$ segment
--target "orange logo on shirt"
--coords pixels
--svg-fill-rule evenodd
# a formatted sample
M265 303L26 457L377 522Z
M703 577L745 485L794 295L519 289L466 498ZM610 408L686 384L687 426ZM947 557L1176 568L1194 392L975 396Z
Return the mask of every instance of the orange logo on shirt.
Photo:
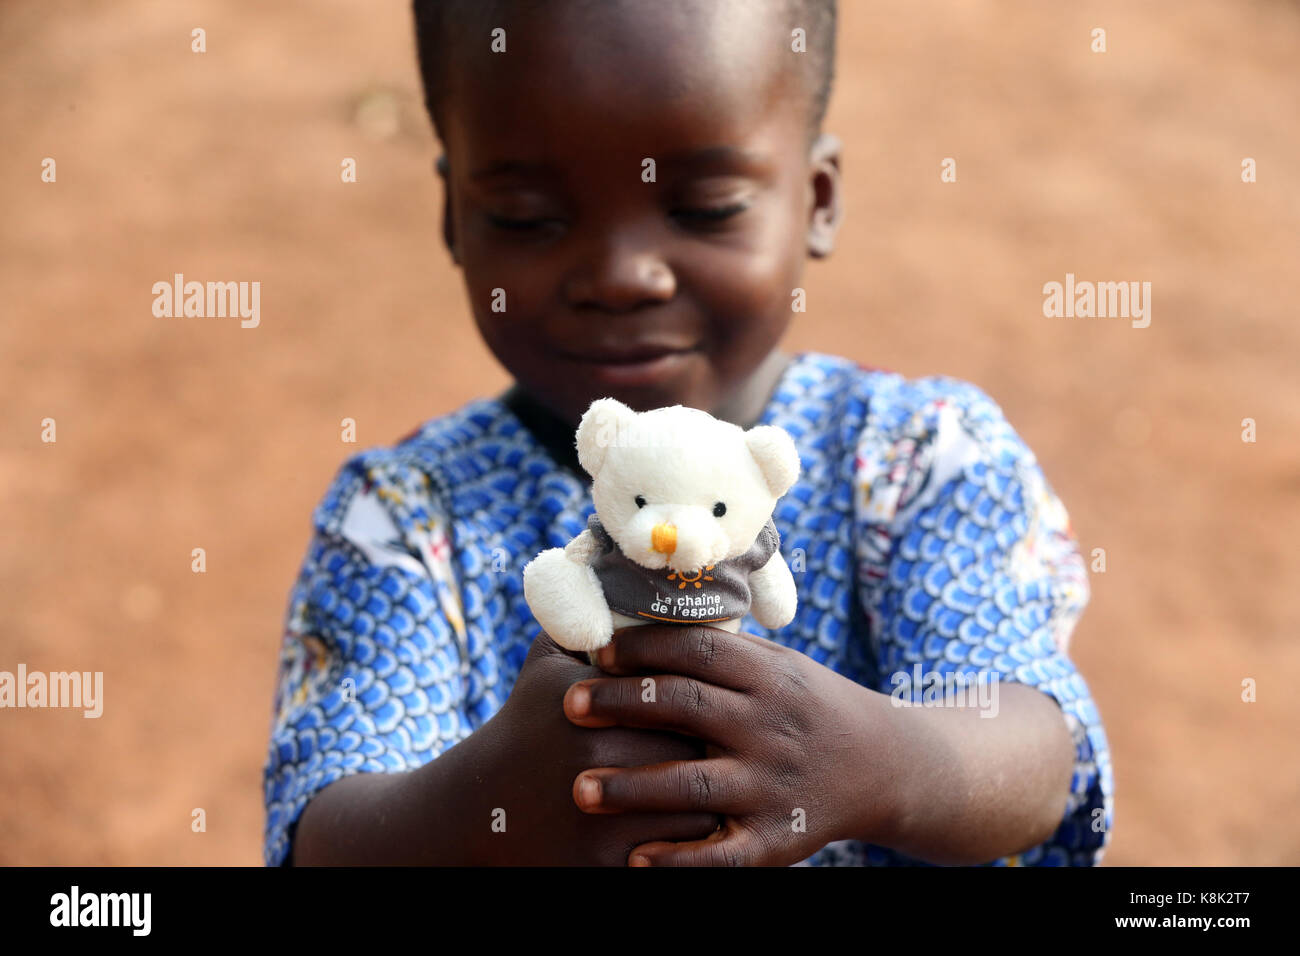
M695 572L694 575L688 575L682 572L676 572L670 573L667 577L668 581L679 580L678 589L684 589L687 585L693 583L695 588L698 589L702 587L701 581L713 581L714 578L704 573L713 569L715 565L709 565L704 568Z

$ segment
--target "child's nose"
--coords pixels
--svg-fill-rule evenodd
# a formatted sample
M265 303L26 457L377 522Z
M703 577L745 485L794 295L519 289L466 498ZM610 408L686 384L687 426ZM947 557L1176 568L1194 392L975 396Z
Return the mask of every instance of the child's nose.
M570 303L576 306L589 306L611 311L629 311L641 306L671 301L676 292L676 282L672 271L659 255L649 250L632 248L626 243L614 243L607 246L570 276L566 291Z

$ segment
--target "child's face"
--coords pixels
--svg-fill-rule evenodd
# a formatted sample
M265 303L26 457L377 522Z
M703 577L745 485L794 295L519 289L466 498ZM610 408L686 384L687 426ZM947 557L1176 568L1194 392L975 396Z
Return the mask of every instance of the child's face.
M809 147L811 90L783 18L717 0L673 4L605 1L601 4L545 5L540 15L514 14L482 27L480 50L455 52L454 83L442 106L447 163L447 242L463 272L476 321L494 355L533 395L574 426L593 399L609 395L639 410L680 403L714 412L742 390L785 332L805 258L828 253L839 214L837 148L829 136ZM611 364L609 352L674 350L648 363ZM506 53L491 52L489 32L498 25L506 30Z

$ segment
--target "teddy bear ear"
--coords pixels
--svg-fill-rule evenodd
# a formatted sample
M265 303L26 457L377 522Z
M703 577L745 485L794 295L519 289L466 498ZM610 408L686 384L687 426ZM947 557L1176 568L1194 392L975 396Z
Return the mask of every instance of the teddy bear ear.
M616 443L620 435L625 433L635 420L635 412L623 403L611 398L602 398L594 401L583 415L576 433L576 440L579 462L588 473L594 479L602 466L607 449Z
M783 429L775 426L761 425L749 429L745 434L746 445L761 471L768 487L774 497L780 498L792 487L800 472L800 460L793 438Z

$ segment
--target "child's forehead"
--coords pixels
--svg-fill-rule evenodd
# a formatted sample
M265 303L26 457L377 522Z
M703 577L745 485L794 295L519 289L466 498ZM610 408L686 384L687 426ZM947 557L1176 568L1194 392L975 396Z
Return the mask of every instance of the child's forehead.
M491 109L500 116L551 109L592 109L626 117L630 110L645 115L675 111L689 118L688 100L707 108L695 111L726 114L791 86L798 74L783 19L775 15L782 3L738 4L724 0L674 0L629 2L606 0L602 3L506 4L495 20L503 31L495 48L487 42L460 44L454 54L456 80L449 91L448 112Z

